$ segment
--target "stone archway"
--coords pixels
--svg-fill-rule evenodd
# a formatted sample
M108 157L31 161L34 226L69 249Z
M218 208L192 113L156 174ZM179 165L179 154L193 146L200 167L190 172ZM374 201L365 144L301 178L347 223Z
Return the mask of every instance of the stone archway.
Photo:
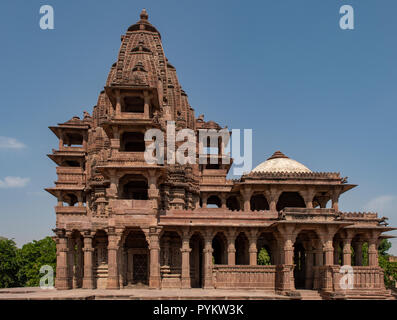
M227 263L227 240L225 236L222 232L218 232L215 236L212 241L213 254L213 258L214 264L219 264L226 265Z
M295 266L294 269L294 280L296 289L313 289L316 285L315 283L318 276L316 268L323 264L323 252L321 243L316 232L312 230L301 230L296 238L294 246L294 257L293 261Z
M149 247L144 232L140 229L134 229L127 229L125 233L124 243L123 248L123 256L124 260L122 264L123 268L122 273L124 273L124 284L128 285L137 286L144 286L148 285L149 279L149 268L150 262Z
M236 255L236 265L249 265L249 242L247 237L245 233L241 232L237 237L235 241Z

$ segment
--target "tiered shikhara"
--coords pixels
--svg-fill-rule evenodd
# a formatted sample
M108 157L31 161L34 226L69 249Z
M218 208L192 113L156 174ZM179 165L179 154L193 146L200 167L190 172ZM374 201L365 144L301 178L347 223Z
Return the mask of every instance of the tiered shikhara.
M165 165L149 164L144 160L144 151L149 142L144 142L144 133L151 128L158 128L165 132L167 121L175 121L176 129L222 129L213 121L205 122L202 115L198 119L178 81L175 68L170 64L164 54L160 33L148 21L148 14L143 10L137 23L131 26L122 38L117 62L112 65L104 90L100 94L92 116L85 111L83 120L77 117L50 129L59 137L59 149L48 156L57 164L58 181L47 191L57 197L56 217L57 260L56 283L57 289L84 288L108 288L113 289L140 284L155 288L247 288L265 290L291 295L299 295L299 288L319 290L324 297L387 297L389 294L384 285L382 269L378 266L377 247L380 240L387 237L381 233L393 229L386 226L385 220L372 213L344 213L339 211L338 200L341 194L354 187L337 173L315 173L279 152L236 181L226 179L231 164L222 164L220 154L218 164ZM340 285L340 265L352 265L354 273L353 289L343 290ZM258 253L263 247L271 258L267 265L257 265ZM362 248L364 243L368 243L368 261L363 260ZM332 207L325 207L330 200Z

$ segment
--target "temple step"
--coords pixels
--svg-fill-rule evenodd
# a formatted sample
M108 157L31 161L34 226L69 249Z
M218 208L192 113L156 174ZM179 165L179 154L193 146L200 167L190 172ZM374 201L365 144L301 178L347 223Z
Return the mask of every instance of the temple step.
M296 290L300 295L303 301L304 300L322 300L322 298L319 292L315 290Z

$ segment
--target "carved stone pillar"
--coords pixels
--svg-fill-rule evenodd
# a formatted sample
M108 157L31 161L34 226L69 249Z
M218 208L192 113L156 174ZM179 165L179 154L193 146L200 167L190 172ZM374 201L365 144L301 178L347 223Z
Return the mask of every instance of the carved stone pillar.
M324 259L324 265L333 265L334 261L334 256L333 239L336 232L338 228L337 226L329 225L328 226L324 226L320 231L319 237L323 245Z
M338 204L340 193L340 188L337 188L333 191L332 196L332 208L337 212L339 212L339 208Z
M68 261L68 241L64 230L60 229L56 229L55 232L57 236L57 253L56 276L56 283L55 285L58 290L62 290L71 289L69 280Z
M236 251L235 246L236 232L233 228L232 230L229 230L226 235L227 237L227 241L228 245L227 249L228 257L227 264L230 265L235 265L236 263L236 259L235 255Z
M344 238L343 241L343 265L346 265L351 266L351 238Z
M156 170L149 170L148 173L148 177L147 175L149 189L148 190L148 197L153 203L153 209L157 209L159 205L160 195L159 190L157 186L157 181L160 173L155 171Z
M315 192L314 188L309 188L306 190L301 192L302 195L306 205L306 208L313 208L313 200L315 193Z
M323 248L324 256L324 265L333 265L334 260L333 257L334 250L333 248L332 239L329 238L325 240Z
M83 282L82 287L85 289L93 289L94 287L93 263L93 256L94 248L93 250L92 243L93 237L90 230L86 230L84 233L84 267Z
M371 266L378 266L378 256L377 245L378 239L376 238L370 238L368 241L368 265Z
M116 92L116 104L115 113L118 117L121 113L121 97L120 92L118 89Z
M243 200L243 211L247 212L251 210L250 205L250 201L252 193L252 192L251 188L245 188L241 190L240 190Z
M107 289L120 289L119 283L118 252L119 247L119 243L121 236L115 232L115 230L110 229L108 235L108 270Z
M202 194L202 208L207 208L207 201L208 195L206 194Z
M250 265L257 265L257 238L258 238L257 234L257 230L251 230L251 231L249 234L249 261Z
M313 243L315 243L315 248L314 252L315 260L315 265L317 266L321 266L325 263L324 262L323 256L324 258L323 247L322 242L319 240L317 240Z
M150 99L150 96L148 92L146 91L144 91L144 116L145 118L149 118Z
M154 228L150 228L149 232L149 236L150 242L149 240L150 258L150 270L149 287L159 289L161 285L160 264L160 252L159 237L160 229Z
M265 196L269 204L269 207L270 211L276 211L277 209L277 204L281 191L275 188L271 188L271 189L265 191Z
M118 190L117 186L119 181L119 177L118 176L114 170L110 170L110 186L107 190L107 194L109 198L114 199L116 199L118 196Z
M212 260L212 255L213 251L212 246L212 241L213 237L211 232L207 232L204 237L204 247L203 251L204 261L204 288L206 289L213 288L213 284L212 265L213 265Z
M190 254L191 250L189 242L190 242L190 235L188 232L184 232L182 238L182 246L181 250L182 256L182 265L181 280L181 284L182 288L191 288L190 269Z
M222 193L220 196L221 202L221 208L225 209L227 208L226 201L226 195Z

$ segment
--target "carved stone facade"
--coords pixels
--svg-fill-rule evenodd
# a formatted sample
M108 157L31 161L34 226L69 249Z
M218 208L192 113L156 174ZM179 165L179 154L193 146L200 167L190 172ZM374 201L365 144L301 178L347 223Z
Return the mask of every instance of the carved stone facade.
M130 27L122 37L118 58L111 68L104 90L100 94L92 115L84 111L84 119L74 117L66 122L50 128L59 138L59 149L48 156L58 165L56 187L45 189L59 199L56 208L57 269L56 284L57 289L88 288L103 288L116 289L133 286L148 286L152 288L241 288L266 290L293 296L301 288L317 290L325 297L387 297L390 293L385 289L382 269L378 266L377 247L385 232L392 229L374 213L344 213L339 210L338 201L341 194L355 187L337 173L313 172L301 164L278 152L249 173L236 180L226 179L230 166L221 162L222 156L218 156L216 163L183 165L149 164L144 160L144 151L149 142L144 140L145 131L154 127L166 132L167 121L175 121L176 131L187 128L197 132L201 129L222 129L213 121L205 122L203 115L196 118L187 98L178 81L175 69L165 57L159 32L149 23L146 11L142 11L139 21ZM339 284L342 275L339 271L342 265L351 265L354 272L354 289L342 290ZM258 252L266 252L269 257L268 265L258 265ZM368 261L363 260L362 245L368 243Z

